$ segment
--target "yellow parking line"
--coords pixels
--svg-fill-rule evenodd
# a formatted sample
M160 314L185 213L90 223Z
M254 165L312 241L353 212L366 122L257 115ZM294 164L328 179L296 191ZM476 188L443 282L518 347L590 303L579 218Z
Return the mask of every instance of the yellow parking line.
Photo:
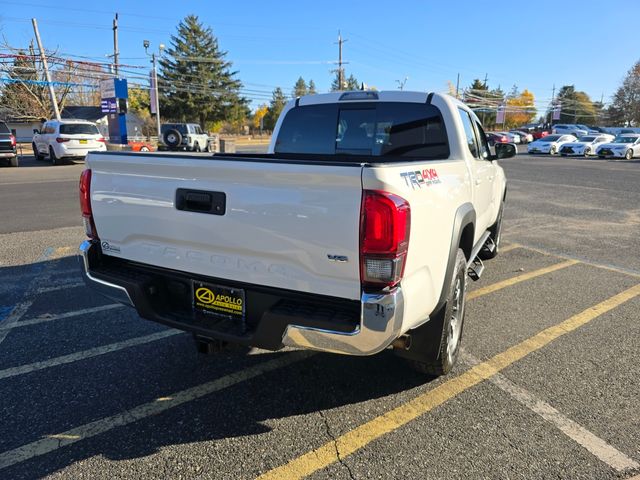
M569 260L564 262L563 262L546 267L516 276L487 286L470 292L467 295L467 301L496 291L539 276L549 273L580 263L576 260Z
M289 480L302 478L330 465L354 453L371 442L395 430L472 387L491 377L515 362L547 345L554 340L584 325L603 314L640 295L640 284L639 284L575 315L557 325L548 328L463 373L449 380L435 388L396 408L367 422L332 441L260 476L260 480L285 478Z
M521 245L517 243L513 243L500 248L500 253L505 253L515 249L521 248Z

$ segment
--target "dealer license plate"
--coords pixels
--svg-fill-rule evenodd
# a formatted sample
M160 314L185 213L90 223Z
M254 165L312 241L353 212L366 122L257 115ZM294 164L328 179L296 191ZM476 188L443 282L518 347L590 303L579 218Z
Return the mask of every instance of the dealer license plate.
M195 314L210 315L240 320L244 319L245 313L245 294L244 290L194 281L192 291L192 301Z

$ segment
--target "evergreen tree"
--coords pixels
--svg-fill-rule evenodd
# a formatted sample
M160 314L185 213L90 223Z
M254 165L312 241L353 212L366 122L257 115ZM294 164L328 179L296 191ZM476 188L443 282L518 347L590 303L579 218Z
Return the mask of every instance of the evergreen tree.
M339 73L337 71L331 86L331 91L348 90L360 90L360 84L352 73L348 78L343 77L343 84L340 88L339 81ZM343 75L347 76L346 74L343 70Z
M565 85L558 92L557 99L561 106L560 120L556 123L571 123L594 124L596 120L596 111L593 103L588 95L584 92L576 90L574 85Z
M299 77L294 86L294 88L292 92L292 97L295 98L303 96L308 94L308 90L305 81L302 77Z
M629 70L623 82L614 95L612 104L609 109L612 119L619 124L633 125L640 125L640 60Z
M264 128L268 130L273 130L279 116L287 102L287 99L280 87L277 87L272 94L272 99L269 106L268 111L264 118Z
M189 15L178 24L177 35L171 36L171 46L160 60L161 76L159 83L161 98L161 112L164 116L181 121L198 121L204 129L207 123L232 119L237 122L238 111L236 107L240 105L246 110L247 101L238 94L243 84L236 78L237 72L231 70L232 63L224 59L228 52L220 50L218 42L210 27L205 27L195 15Z
M316 85L315 84L313 80L310 80L308 86L308 94L312 95L317 93Z

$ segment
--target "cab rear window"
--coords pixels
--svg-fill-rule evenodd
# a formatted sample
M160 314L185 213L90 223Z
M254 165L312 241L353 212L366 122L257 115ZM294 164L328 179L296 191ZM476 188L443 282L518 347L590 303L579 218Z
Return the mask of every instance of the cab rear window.
M295 107L288 112L283 121L275 146L275 153L300 154L313 154L343 156L368 156L383 157L388 160L395 158L400 160L415 159L443 159L449 157L449 145L441 113L435 106L420 103L384 102L363 102L355 104L330 104Z

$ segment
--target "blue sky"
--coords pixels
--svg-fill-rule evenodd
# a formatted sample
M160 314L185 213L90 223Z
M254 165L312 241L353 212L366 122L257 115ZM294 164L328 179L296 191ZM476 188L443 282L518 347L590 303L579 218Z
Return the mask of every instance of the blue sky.
M490 87L500 86L508 92L514 84L535 94L537 107L543 108L551 98L553 85L573 84L597 101L604 94L605 103L615 91L627 71L640 57L640 39L637 34L637 20L640 16L640 1L538 1L533 2L423 1L384 2L370 1L263 2L141 0L97 2L28 0L24 1L2 1L0 5L0 33L11 46L25 47L33 37L30 17L37 17L45 48L58 48L62 54L83 56L104 62L113 49L111 26L114 11L119 13L121 62L133 65L148 65L141 42L147 38L155 48L160 43L168 44L177 24L184 16L193 13L211 28L236 69L254 106L267 100L273 87L280 86L289 94L298 76L314 80L320 92L328 90L332 79L333 62L337 60L337 36L339 28L346 40L343 53L347 73L379 89L395 89L406 76L406 90L446 91L448 81L454 83L459 72L462 88L487 74Z

